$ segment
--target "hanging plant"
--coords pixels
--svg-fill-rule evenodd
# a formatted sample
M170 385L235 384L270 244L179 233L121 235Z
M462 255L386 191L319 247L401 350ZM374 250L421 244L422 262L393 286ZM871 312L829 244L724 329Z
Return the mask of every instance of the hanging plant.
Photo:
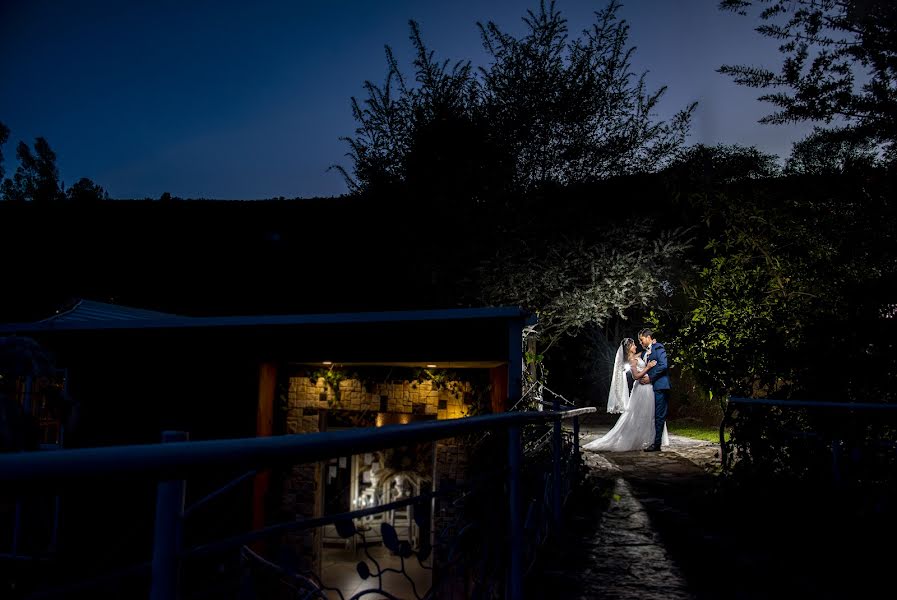
M344 371L331 367L324 369L318 369L308 374L307 375L312 382L316 384L319 380L323 378L327 387L331 390L332 395L328 397L328 405L332 407L341 405L340 384L343 380L356 378L354 377L349 377Z

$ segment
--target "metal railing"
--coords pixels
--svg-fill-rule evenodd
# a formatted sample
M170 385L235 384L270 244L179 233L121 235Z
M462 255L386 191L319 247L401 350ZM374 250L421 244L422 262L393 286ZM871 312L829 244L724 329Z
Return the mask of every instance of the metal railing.
M855 453L859 453L859 438L870 424L882 425L882 416L888 416L897 427L897 404L768 399L730 397L720 427L721 462L724 470L729 470L733 453L732 442L726 440L725 434L735 423L734 413L741 412L740 418L768 419L770 412L757 412L764 409L780 409L782 415L794 416L798 412L815 415L817 420L826 419L825 427L805 425L800 428L792 428L780 418L768 427L780 440L816 440L818 448L829 450L831 461L830 479L836 484L840 484L844 473L845 454L844 449L845 443L850 442ZM897 445L893 440L879 439L877 445L895 450ZM774 442L767 437L762 443L768 445ZM875 414L876 422L870 419Z
M117 478L158 480L152 558L151 564L136 565L128 569L130 573L150 571L150 596L153 600L179 598L179 571L183 562L197 556L229 549L241 549L246 543L290 531L308 529L328 524L341 525L368 514L393 509L391 504L335 515L278 523L228 539L189 548L183 546L183 520L192 509L185 510L185 480L216 467L252 472L274 466L311 463L335 457L489 432L507 432L507 524L508 538L504 595L514 600L522 599L525 567L524 514L529 521L532 505L526 513L521 493L524 447L521 432L530 425L551 425L551 475L545 491L550 493L552 527L560 524L565 493L570 489L580 459L578 418L596 408L562 409L556 396L553 411L504 413L459 419L330 432L269 437L189 442L179 432L166 432L165 443L0 455L0 490L16 490L16 495L72 485L84 486L92 480ZM436 491L400 502L422 506L442 492ZM248 473L196 503L202 504L250 477ZM565 436L561 427L562 420L572 420L573 436ZM562 452L566 439L568 452ZM405 554L406 547L396 548Z

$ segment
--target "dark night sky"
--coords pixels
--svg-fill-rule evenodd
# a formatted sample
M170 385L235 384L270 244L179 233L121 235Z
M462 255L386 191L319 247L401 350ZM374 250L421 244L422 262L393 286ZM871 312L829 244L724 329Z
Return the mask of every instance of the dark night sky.
M337 139L354 131L348 99L361 95L365 78L380 83L386 73L383 44L392 45L405 66L409 64L408 19L419 20L427 43L441 57L485 63L475 22L492 20L511 33L522 32L521 16L538 2L456 0L410 1L225 2L1 0L0 5L0 119L13 131L4 151L7 174L15 170L15 143L44 135L58 154L59 169L66 186L83 176L92 178L117 198L159 197L164 190L179 196L224 199L338 195L347 191L340 176L326 167L344 161L345 144ZM633 67L650 70L648 84L670 86L660 114L670 115L693 99L700 102L690 142L739 143L783 155L810 126L762 126L755 122L770 109L756 100L757 91L738 87L714 70L725 62L777 66L776 44L753 32L756 21L717 10L717 0L630 0L619 13L631 23L631 43L637 46ZM587 26L604 1L558 0L574 35Z

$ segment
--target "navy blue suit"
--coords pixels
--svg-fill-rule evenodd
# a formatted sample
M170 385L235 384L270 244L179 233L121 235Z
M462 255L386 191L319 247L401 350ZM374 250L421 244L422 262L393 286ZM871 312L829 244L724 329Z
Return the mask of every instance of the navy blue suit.
M668 411L668 394L671 387L668 371L669 363L664 346L658 342L654 342L651 346L651 354L647 356L643 351L643 358L646 362L650 360L656 360L657 364L649 370L647 374L654 389L655 401L655 436L654 445L660 448L664 426Z

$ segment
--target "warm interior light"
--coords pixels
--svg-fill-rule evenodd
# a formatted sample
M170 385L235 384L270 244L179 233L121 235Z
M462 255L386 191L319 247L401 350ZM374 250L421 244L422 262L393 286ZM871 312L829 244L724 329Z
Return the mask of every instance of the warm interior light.
M333 364L332 361L323 361L322 364L327 365L331 365Z
M427 368L435 368L438 366L435 364L426 364Z

